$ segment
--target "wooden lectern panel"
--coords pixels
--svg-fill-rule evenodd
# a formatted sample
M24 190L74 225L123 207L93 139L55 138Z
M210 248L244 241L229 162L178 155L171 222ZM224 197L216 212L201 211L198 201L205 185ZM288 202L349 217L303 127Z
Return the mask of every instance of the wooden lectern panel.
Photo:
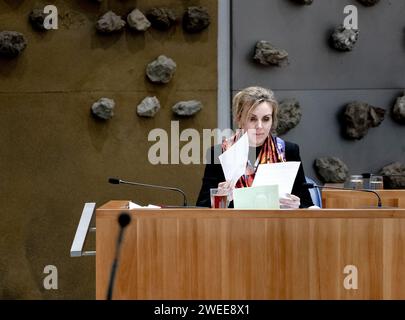
M253 211L201 209L130 210L132 221L125 232L113 299L405 299L405 210L257 210ZM118 229L117 218L125 202L113 201L97 210L96 217L97 229L96 242L96 281L97 299L105 299ZM345 267L353 265L358 269L358 289L348 289L344 288Z
M346 190L331 190L323 189L322 192L322 200L323 208L344 208L351 209L355 208L376 207L377 205L377 198L374 194L365 192ZM380 195L382 202L382 206L384 207L401 208L405 209L405 190L374 190Z

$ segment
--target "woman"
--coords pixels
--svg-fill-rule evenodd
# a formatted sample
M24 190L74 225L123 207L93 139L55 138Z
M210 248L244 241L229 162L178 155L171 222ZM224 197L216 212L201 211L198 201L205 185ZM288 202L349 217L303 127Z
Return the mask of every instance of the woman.
M275 129L277 125L277 116L278 104L272 91L259 87L249 87L236 94L233 100L233 106L235 118L235 123L238 127L236 134L223 142L221 146L215 146L211 148L211 158L205 169L202 187L197 202L197 206L201 206L210 207L210 188L219 188L230 192L233 188L250 187L252 184L258 164L281 162L286 161L301 161L299 151L298 145L289 142L285 142L279 138L271 134L272 129ZM245 174L237 181L235 186L230 185L225 179L223 171L217 156L231 147L246 131L248 133L249 145L249 160L247 164ZM313 205L308 189L302 185L306 182L302 163L298 171L293 187L292 193L285 198L280 198L280 204L281 208L306 208Z

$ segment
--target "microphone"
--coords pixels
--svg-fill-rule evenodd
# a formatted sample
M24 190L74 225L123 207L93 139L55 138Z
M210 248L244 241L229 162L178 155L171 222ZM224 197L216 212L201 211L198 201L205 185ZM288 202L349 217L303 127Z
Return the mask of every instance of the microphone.
M378 203L377 205L380 209L382 206L382 202L380 197L378 193L372 190L366 189L358 189L344 188L336 187L324 186L320 186L316 184L312 183L303 183L303 187L305 187L309 189L313 188L324 189L328 189L345 190L354 191L367 192L372 193L376 195L378 199Z
M187 205L187 201L185 193L180 189L179 188L163 186L148 184L133 182L122 180L115 178L109 178L108 181L109 183L114 184L124 184L140 186L145 187L156 188L165 190L169 190L178 192L182 194L183 196L183 206L186 207Z
M131 218L129 214L124 212L119 215L118 220L119 226L120 224L120 229L119 234L117 239L115 256L114 259L111 270L108 289L107 294L107 300L112 300L113 291L115 282L115 277L117 269L120 249L122 243L124 231L126 226L131 222Z

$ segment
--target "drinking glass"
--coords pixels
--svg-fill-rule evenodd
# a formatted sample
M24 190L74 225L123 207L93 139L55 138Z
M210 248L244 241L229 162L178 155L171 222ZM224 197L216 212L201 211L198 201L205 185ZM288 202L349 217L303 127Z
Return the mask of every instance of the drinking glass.
M370 180L370 189L375 190L384 189L383 181L383 177L379 175L371 175Z
M363 179L362 175L351 175L350 177L349 184L349 188L354 189L363 189Z
M210 189L211 208L228 208L229 202L229 192L223 190L223 189L214 188Z

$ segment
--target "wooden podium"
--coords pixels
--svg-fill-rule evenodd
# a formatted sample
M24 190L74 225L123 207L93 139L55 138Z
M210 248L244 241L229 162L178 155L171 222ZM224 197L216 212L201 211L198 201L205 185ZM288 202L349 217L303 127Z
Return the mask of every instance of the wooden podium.
M371 193L348 190L334 190L322 189L322 203L324 208L361 208L375 206L377 205L377 196ZM380 195L382 202L382 206L387 207L401 208L405 209L405 190L374 190Z
M335 210L270 210L158 209L125 210L126 201L111 201L96 210L96 299L105 299L118 231L117 217L122 211L130 212L132 220L125 233L116 280L113 299L405 299L405 209ZM345 287L349 274L344 273L347 266L354 266L357 271L357 289Z

